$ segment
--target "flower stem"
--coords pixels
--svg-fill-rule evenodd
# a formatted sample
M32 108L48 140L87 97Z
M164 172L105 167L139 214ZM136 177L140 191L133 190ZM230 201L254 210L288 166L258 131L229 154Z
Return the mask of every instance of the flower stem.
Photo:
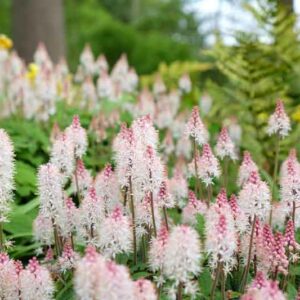
M153 229L154 235L156 238L157 234L156 225L154 211L154 204L153 197L153 193L151 190L150 194L151 210L152 217Z
M215 291L219 280L221 268L221 264L218 262L215 276L212 287L211 292L210 299L213 300L215 299Z
M222 296L222 300L226 300L226 287L225 285L226 281L226 277L225 275L223 263L221 263L221 288Z
M124 209L126 207L127 203L128 188L127 186L122 190L123 194L123 199L124 199L123 203Z
M280 145L280 137L278 134L276 137L275 155L275 163L273 176L272 193L272 202L271 204L274 202L275 198L275 188L277 181L279 159ZM271 212L270 210L269 224L272 225L272 219L273 209L273 205L271 205Z
M249 244L249 248L247 262L246 266L244 270L243 276L241 282L241 287L240 289L243 294L246 285L248 273L249 273L251 259L253 243L254 234L256 221L256 216L255 214L252 223L252 227Z
M295 221L296 209L296 205L295 201L293 201L292 208L292 220L295 227Z
M168 219L166 207L164 206L163 205L163 210L165 222L166 227L169 232L169 230Z
M197 158L197 154L198 152L196 142L194 138L193 141L193 148L194 162L195 180L195 194L198 199L198 192L200 192L200 197L202 197L201 184L198 177L198 169Z
M79 188L79 183L77 173L78 159L75 158L76 165L74 173L75 180L76 192L79 204L81 203L81 196Z
M209 184L207 187L207 193L208 191L207 202L209 208L210 204L210 203L212 199L213 193L212 188L212 184Z
M183 299L182 296L182 283L180 282L178 286L177 300L182 300Z
M129 188L130 198L130 202L132 217L132 225L133 237L133 241L134 259L134 263L136 266L137 260L137 246L136 233L135 216L135 212L134 203L132 187L132 180L130 175L129 180Z
M4 251L4 238L3 229L3 225L1 221L0 224L0 252Z
M224 187L227 191L228 179L228 173L229 161L228 157L225 157L224 160L224 167L223 182Z
M55 248L57 258L58 257L60 256L60 244L58 234L57 228L54 220L52 219L53 232L54 236Z

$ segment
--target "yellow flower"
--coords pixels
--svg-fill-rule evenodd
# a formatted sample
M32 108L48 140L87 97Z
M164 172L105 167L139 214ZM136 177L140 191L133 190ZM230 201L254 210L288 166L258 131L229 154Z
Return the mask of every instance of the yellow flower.
M28 67L28 70L26 76L29 80L33 81L36 77L39 71L39 66L34 63L30 63Z
M300 107L298 107L294 113L292 115L292 119L297 122L300 122Z
M0 49L8 49L12 48L13 44L11 39L9 39L6 35L2 34L0 34Z

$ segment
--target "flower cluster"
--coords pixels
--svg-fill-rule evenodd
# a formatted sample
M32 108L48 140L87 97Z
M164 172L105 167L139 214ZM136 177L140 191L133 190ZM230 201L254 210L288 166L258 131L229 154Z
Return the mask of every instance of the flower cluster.
M4 50L8 55L0 60L0 89L5 83L10 105L3 110L4 115L14 114L21 106L26 117L47 120L55 111L55 104L60 99L72 100L75 85L80 98L79 105L82 109L99 110L99 100L119 102L123 108L114 115L106 116L105 110L93 118L89 130L97 134L96 143L106 139L106 144L110 145L110 135L105 129L119 123L124 111L130 112L133 117L132 123L121 125L112 143L113 157L92 169L88 154L88 135L86 118L80 122L79 116L74 116L71 124L65 129L60 129L57 124L52 128L50 159L39 167L37 177L39 210L33 225L34 240L39 244L38 258L32 257L26 267L6 255L7 243L4 238L9 231L1 225L7 221L14 183L14 153L10 139L4 130L0 131L0 299L54 299L55 288L65 284L64 280L73 280L76 297L83 300L104 299L155 300L160 292L170 299L182 299L183 293L192 299L199 299L198 284L202 271L204 280L212 280L209 296L213 300L219 287L225 300L227 290L235 287L229 278L242 274L240 285L241 299L284 299L288 281L293 275L294 266L299 262L300 247L297 240L297 231L300 226L300 165L294 148L282 163L277 181L278 154L274 163L265 166L275 172L272 182L264 170L252 158L250 152L245 151L241 162L238 162L241 142L241 129L234 118L229 123L224 121L220 134L210 136L205 124L212 100L207 94L200 100L201 114L197 105L190 114L179 106L183 95L191 92L193 87L188 73L179 78L177 89L169 90L162 77L158 76L151 86L137 92L138 77L123 54L111 71L103 54L95 60L90 47L84 48L73 84L65 62L53 65L44 47L40 45L34 57L34 63L28 69L15 53ZM282 102L278 101L275 112L269 119L268 133L278 135L277 143L289 134L291 125ZM137 103L122 103L121 97L126 94L136 95ZM132 279L130 272L137 276L143 274L154 282L144 278ZM249 275L255 274L251 283L247 286ZM116 262L128 263L131 271L124 265ZM281 190L277 194L277 182ZM234 190L236 195L227 193ZM229 184L236 181L236 186Z

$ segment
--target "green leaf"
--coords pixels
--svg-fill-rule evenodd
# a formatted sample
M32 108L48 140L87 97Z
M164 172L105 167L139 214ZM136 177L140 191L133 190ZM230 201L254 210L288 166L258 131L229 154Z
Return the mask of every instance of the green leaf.
M196 229L199 234L201 238L204 238L205 234L205 219L203 215L199 214L196 215L197 222Z
M17 186L16 187L17 192L21 197L25 197L32 193L34 193L36 189L36 169L31 166L21 161L17 161L16 164L16 176L15 178Z
M152 275L151 273L144 271L140 272L138 272L132 275L133 280L136 280L140 278L147 278L147 277Z
M204 295L208 297L210 294L211 289L212 285L211 273L210 272L207 267L206 267L200 275L198 280L199 284L200 292Z
M19 234L27 234L30 232L32 232L32 223L33 219L32 216L31 216L27 214L11 214L10 217L10 222L5 224L4 227L4 229L14 235Z
M62 288L56 296L55 299L58 300L71 300L75 299L75 294L73 288L73 283L71 279L70 281L68 281L66 285Z
M289 274L292 275L300 275L300 266L298 265L293 265L290 267Z
M293 284L289 283L288 284L287 288L288 300L292 300L296 299L297 294L297 290L295 286Z

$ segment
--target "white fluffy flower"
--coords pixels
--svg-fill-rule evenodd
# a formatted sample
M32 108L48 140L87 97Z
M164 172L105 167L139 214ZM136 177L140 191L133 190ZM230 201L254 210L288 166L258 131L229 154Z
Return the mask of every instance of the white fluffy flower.
M78 217L78 228L77 228L79 235L85 238L94 243L95 241L96 235L99 229L100 224L104 217L104 209L103 200L97 196L96 192L94 187L91 187L82 202L79 208Z
M114 87L113 82L107 73L104 73L98 78L97 83L97 91L99 98L106 98L111 99L113 95L114 91Z
M207 115L210 111L213 103L213 100L209 94L205 93L206 94L203 94L199 102L200 108L203 115Z
M184 224L195 225L196 225L197 221L197 216L198 214L203 215L205 215L207 211L207 204L202 201L198 200L195 195L192 191L189 191L188 203L184 208L182 214L182 221Z
M174 171L174 176L170 179L169 183L170 187L170 191L172 194L175 200L176 204L181 208L184 204L184 200L188 195L188 186L187 181L181 169L182 168L177 167Z
M232 160L236 160L237 158L236 149L235 151L235 146L229 135L226 127L223 127L218 137L217 144L215 149L217 156L218 156L222 159L226 158L227 157L231 159Z
M280 169L280 184L288 177L292 166L293 171L298 178L300 175L300 164L297 158L297 153L295 148L292 148L289 153L289 156L283 162Z
M75 159L76 158L82 158L82 157L85 153L87 149L88 142L87 139L87 135L85 129L81 127L80 121L78 116L74 116L72 124L67 128L65 132L68 137L73 142Z
M135 300L157 300L157 296L155 288L152 282L148 280L144 279L140 279L135 282L134 283L135 296Z
M0 129L0 222L7 222L7 214L10 210L9 203L12 199L12 191L14 187L13 179L14 173L14 156L13 147L10 139L6 132L2 129Z
M21 299L32 300L36 300L41 299L48 300L53 299L54 289L54 285L49 272L45 267L41 266L35 258L30 260L28 265L26 269L21 271L19 276L20 288L20 293Z
M196 231L190 227L185 225L181 225L174 228L171 233L167 242L165 250L166 252L163 269L166 276L171 279L175 281L176 284L183 283L188 281L194 276L199 274L201 270L200 267L201 252L200 251L200 241L198 235Z
M158 75L155 80L155 81L153 85L153 93L156 95L162 94L166 92L167 90L167 89L164 82L163 81L161 77L161 76Z
M251 172L255 171L256 173L258 170L258 168L254 161L252 160L251 155L248 151L245 151L243 156L243 160L240 166L238 174L238 181L237 183L240 188L244 183L246 183L247 182L250 176Z
M33 224L33 231L35 240L39 242L43 245L52 245L53 243L53 230L51 218L40 211Z
M178 84L179 84L179 88L185 93L189 93L191 91L192 87L192 83L190 78L188 74L183 74L180 78Z
M62 182L60 173L58 169L55 165L49 163L41 166L38 173L38 187L40 203L40 209L43 215L52 219L55 223L64 205L64 200L62 186Z
M64 248L62 254L59 258L58 260L59 266L61 271L64 272L68 270L72 269L75 267L76 263L79 259L79 257L78 253L75 252L72 247L69 243L64 244Z
M267 131L269 135L276 134L278 134L281 138L286 137L291 129L290 122L289 118L285 112L283 102L280 100L278 100L276 106L275 112L270 116L268 123Z
M122 265L118 265L112 261L106 261L101 255L97 253L93 247L89 246L86 250L86 254L77 264L74 279L75 285L75 289L78 299L85 300L114 300L118 299L135 300L134 295L134 284L131 280L127 268Z
M192 113L186 125L186 130L185 128L186 135L191 137L195 139L196 143L201 146L202 145L208 142L209 134L202 121L199 114L199 108L195 106L193 109Z
M147 115L134 120L132 127L133 133L136 139L138 144L140 144L140 148L141 147L147 148L145 147L150 146L157 150L158 140L158 132L155 128L151 119L150 115Z
M103 253L105 257L115 258L116 255L120 253L127 253L131 251L132 247L132 233L130 223L128 217L124 215L120 207L118 205L107 218L105 218L101 224L99 231L99 246Z
M85 197L86 194L91 185L92 185L93 179L89 171L85 167L83 161L80 159L78 159L76 164L76 168L74 174L72 178L72 190L75 191L78 189L80 196Z
M159 270L162 270L165 259L166 251L165 252L167 242L169 235L168 230L164 227L162 227L158 232L157 237L152 238L151 243L150 241L149 258L149 262L151 270L155 272Z
M100 197L104 200L105 210L109 213L114 209L116 205L120 203L120 197L121 199L119 184L117 178L117 177L110 164L107 164L105 167L97 176L94 183L97 194Z
M88 246L85 251L85 256L77 262L74 277L74 288L78 299L83 300L97 300L102 298L98 293L98 285L101 284L100 278L101 278L105 262L105 259L101 255L97 253L94 247Z
M221 173L221 171L218 159L215 157L208 143L203 145L203 150L202 154L199 158L198 163L198 172L197 176L207 185L213 184L213 179L219 177Z
M255 215L261 220L265 220L269 213L270 209L270 202L271 196L269 188L265 182L260 179L259 175L255 170L251 174L249 179L247 183L245 183L242 189L239 194L238 199L238 203L240 207L245 213L249 217L253 218Z
M53 145L53 147L51 153L51 158L50 162L56 166L60 171L62 174L64 179L67 180L72 174L73 173L75 164L74 159L74 148L72 140L66 134L62 133L56 140Z
M14 261L10 259L6 253L0 253L0 299L10 300L14 300L19 298L18 275Z
M137 201L135 209L136 211L136 227L137 237L139 238L143 236L148 231L146 230L152 229L153 225L152 215L151 202L151 197L149 191L144 197L141 201ZM161 218L159 209L156 203L156 202L153 203L154 207L154 215L157 229L158 228L160 228L161 222Z
M132 129L127 127L125 124L122 124L119 134L116 137L113 144L113 149L115 153L116 168L116 172L119 183L121 187L129 186L129 179L132 175L132 167L136 145L136 140Z
M225 272L227 272L233 267L234 263L234 256L236 249L237 245L235 227L234 220L228 202L226 202L221 205L216 203L210 207L207 213L206 218L206 244L205 244L207 252L211 255L210 258L210 265L214 270L217 266L218 262L223 263Z
M286 170L284 176L282 176L280 184L281 186L281 195L282 201L286 202L291 208L293 204L293 202L299 205L300 201L300 175L298 161L294 159L288 159L286 167Z
M133 282L130 277L128 270L125 266L121 265L117 265L114 261L107 261L105 264L102 275L100 279L100 283L98 287L98 298L94 299L109 300L123 299L130 300L134 300L134 286Z

